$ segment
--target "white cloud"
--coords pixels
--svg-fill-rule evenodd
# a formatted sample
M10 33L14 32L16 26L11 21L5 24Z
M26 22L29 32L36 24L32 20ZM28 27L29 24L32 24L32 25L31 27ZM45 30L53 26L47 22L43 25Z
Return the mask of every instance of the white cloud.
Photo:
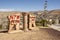
M4 12L7 11L5 12L12 11L16 11L13 9L0 9L0 11Z

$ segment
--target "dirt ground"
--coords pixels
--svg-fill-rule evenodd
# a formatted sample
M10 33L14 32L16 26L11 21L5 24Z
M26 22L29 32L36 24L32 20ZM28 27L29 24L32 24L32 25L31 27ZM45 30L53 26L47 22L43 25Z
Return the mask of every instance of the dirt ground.
M13 33L12 34L6 33L0 33L0 40L60 40L60 32L50 28L41 28L37 31L38 30L34 31L25 32Z

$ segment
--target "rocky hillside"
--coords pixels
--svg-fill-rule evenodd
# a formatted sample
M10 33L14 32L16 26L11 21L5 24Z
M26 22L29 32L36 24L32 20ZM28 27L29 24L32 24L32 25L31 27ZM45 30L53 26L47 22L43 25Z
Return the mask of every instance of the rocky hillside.
M53 10L49 11L46 15L47 17L45 18L53 18L51 19L56 18L60 18L60 10Z

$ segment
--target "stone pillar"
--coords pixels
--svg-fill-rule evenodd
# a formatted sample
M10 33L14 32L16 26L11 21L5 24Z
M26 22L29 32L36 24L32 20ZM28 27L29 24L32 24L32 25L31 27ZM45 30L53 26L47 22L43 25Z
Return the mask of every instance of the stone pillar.
M35 23L35 19L36 19L35 15L31 14L29 14L29 27L30 31L33 27L36 27Z
M17 30L21 29L18 27L20 26L18 22L16 25L16 30Z
M23 27L24 31L28 31L28 23L27 25L28 19L27 21L28 17L27 19L27 13L23 13Z
M14 29L12 29L14 25L10 23L9 26L9 28L8 32L10 32Z

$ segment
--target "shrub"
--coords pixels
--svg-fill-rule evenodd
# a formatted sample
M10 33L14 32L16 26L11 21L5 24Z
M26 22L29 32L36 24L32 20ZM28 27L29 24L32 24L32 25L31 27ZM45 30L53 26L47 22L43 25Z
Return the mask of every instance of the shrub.
M2 29L2 25L0 25L0 29Z
M39 26L48 27L47 23L48 25L49 23L49 21L42 19L38 21L36 21L36 25Z

